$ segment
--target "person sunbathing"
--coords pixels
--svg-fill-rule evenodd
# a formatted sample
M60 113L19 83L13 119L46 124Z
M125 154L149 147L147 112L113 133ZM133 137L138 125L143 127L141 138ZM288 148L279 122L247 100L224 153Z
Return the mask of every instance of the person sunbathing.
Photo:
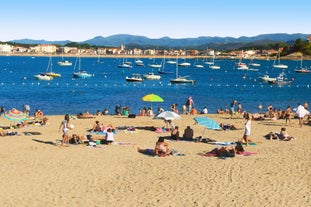
M163 157L167 155L171 155L172 154L169 148L167 143L164 141L164 137L159 137L158 141L156 143L155 149L143 149L137 148L138 152L149 155L156 155L160 157Z
M102 125L99 121L95 121L95 122L91 130L89 131L91 132L95 132L93 131L97 132L101 132L102 130Z
M238 130L238 126L237 128L236 126L232 124L228 124L220 123L219 126L224 130Z
M224 146L226 147L215 148L211 151L209 152L213 154L214 154L218 157L235 157L236 152L234 148L232 147Z
M76 134L72 134L72 137L69 139L69 143L72 144L81 144L85 142L82 140L86 140L84 136L85 135L81 135L81 136Z

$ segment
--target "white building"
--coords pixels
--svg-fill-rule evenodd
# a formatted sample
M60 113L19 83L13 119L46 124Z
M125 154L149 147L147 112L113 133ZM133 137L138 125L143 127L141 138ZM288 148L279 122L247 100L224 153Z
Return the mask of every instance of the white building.
M0 53L2 53L3 55L3 53L7 54L12 52L13 48L13 46L6 44L0 44Z

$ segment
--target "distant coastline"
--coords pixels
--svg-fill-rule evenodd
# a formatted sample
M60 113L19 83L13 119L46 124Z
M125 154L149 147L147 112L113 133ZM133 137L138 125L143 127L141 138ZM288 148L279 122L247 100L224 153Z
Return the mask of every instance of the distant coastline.
M102 55L98 56L98 55L81 54L80 56L82 57L95 58L101 57L102 58L152 58L163 59L164 57L163 55ZM0 54L0 56L23 56L28 57L26 56L33 57L48 57L50 56L55 57L59 57L61 58L62 56L67 57L77 57L77 55L67 54L38 54ZM192 59L198 58L201 59L210 58L213 56L206 56L208 55L201 56L181 55L177 57L180 59L185 59L183 58ZM298 54L289 54L291 55L281 57L281 59L286 60L300 60L301 58L302 57ZM235 60L239 59L239 57L221 56L217 56L217 59L230 59ZM256 56L255 59L261 60L265 60L268 58L266 57ZM304 61L305 60L311 60L311 56L303 56ZM166 59L167 58L176 58L176 56L165 56ZM255 58L253 57L250 57L246 58L242 58L248 60ZM270 57L270 61L273 60L274 56L268 56Z

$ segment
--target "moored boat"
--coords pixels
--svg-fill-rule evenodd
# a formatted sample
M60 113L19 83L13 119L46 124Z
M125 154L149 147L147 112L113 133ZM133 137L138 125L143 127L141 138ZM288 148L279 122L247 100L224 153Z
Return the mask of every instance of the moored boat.
M127 76L126 79L126 81L131 82L143 82L143 78L142 78L141 74L132 74L132 76L130 77Z
M38 74L33 77L37 78L35 79L47 81L53 80L53 77L51 76L49 76L43 73L39 74Z

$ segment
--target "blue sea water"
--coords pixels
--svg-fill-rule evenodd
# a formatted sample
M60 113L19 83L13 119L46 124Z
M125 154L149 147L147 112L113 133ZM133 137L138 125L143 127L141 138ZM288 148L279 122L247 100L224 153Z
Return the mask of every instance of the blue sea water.
M151 107L156 110L157 106L168 110L171 104L177 103L180 111L189 96L193 97L198 112L206 105L210 113L216 113L217 108L228 109L233 99L241 103L244 110L251 112L257 112L259 103L265 108L269 103L278 108L285 108L289 105L296 107L298 102L311 102L310 94L311 74L295 74L294 69L300 65L300 61L285 60L281 62L290 66L285 71L289 78L294 78L294 82L290 85L281 86L271 85L259 81L258 77L268 72L270 76L275 77L280 73L281 69L273 69L272 65L273 61L255 60L262 65L257 72L235 70L235 64L238 60L224 59L217 59L216 62L221 66L221 70L210 70L206 64L204 69L194 67L194 59L187 60L193 64L189 67L179 67L179 75L189 75L196 80L196 84L172 84L168 81L175 77L175 65L165 64L166 70L174 71L174 74L161 74L161 80L146 80L141 83L126 82L125 77L135 73L145 74L152 71L148 66L152 59L143 59L145 67L135 66L134 58L126 59L134 64L132 69L122 69L117 67L123 59L119 58L101 58L101 64L97 63L97 58L81 58L81 69L95 75L89 79L73 79L72 75L74 70L75 57L67 58L73 62L73 66L63 68L56 63L62 59L58 57L53 57L53 72L61 73L62 77L49 81L40 81L35 79L33 75L46 71L49 57L32 57L0 56L0 92L1 96L0 103L7 109L14 108L21 109L24 104L30 105L32 113L35 109L40 109L48 115L75 114L82 112L88 109L90 113L94 113L98 110L103 111L106 107L112 115L116 105L129 106L132 113L138 113L142 107ZM161 103L148 103L141 100L143 96L150 93L157 94L165 100ZM303 64L310 67L311 61L304 61ZM158 62L163 60L158 58Z

